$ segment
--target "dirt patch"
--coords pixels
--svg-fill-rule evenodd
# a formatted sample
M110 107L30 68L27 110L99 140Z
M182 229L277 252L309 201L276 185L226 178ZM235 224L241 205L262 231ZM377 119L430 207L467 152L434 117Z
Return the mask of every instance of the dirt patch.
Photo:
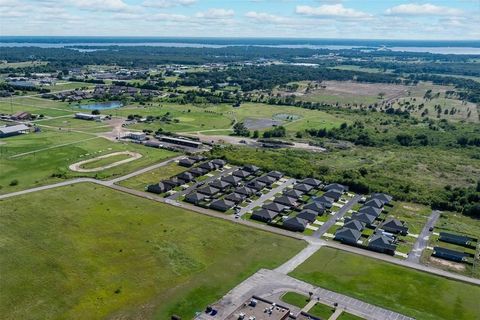
M465 271L466 267L464 264L445 260L434 257L431 257L429 258L430 262L431 262L439 266L457 271Z
M123 152L116 152L90 159L81 161L73 164L69 166L69 169L73 171L86 173L89 172L96 172L104 170L133 161L142 157L140 153L125 151ZM82 168L82 165L117 155L126 155L130 156L130 158L118 161L107 165L94 168L90 168L88 169Z
M407 210L414 211L418 211L421 209L405 205L402 206L402 207Z
M247 129L251 130L255 130L267 128L280 125L283 123L281 120L275 120L266 118L262 118L256 119L248 118L244 120L244 124Z
M362 96L373 96L377 95L381 92L385 93L385 98L389 98L403 93L412 88L408 86L394 84L370 83L364 83L349 81L323 81L321 84L325 87L324 91L330 91L330 93L341 95Z

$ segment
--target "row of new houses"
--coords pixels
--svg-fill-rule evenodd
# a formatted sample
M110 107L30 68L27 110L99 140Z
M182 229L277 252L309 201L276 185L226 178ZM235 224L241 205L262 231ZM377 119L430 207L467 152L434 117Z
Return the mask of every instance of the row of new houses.
M444 242L467 248L474 249L476 248L476 241L478 244L478 239L473 238L468 236L460 235L453 234L445 232L440 232L438 240ZM458 262L465 262L468 257L472 257L475 258L473 254L468 253L443 247L435 246L433 250L432 256L443 259Z
M191 169L169 179L161 181L156 184L152 184L147 186L147 191L158 194L161 194L169 191L177 187L188 183L195 180L195 178L199 177L206 174L211 171L221 168L225 165L224 161L220 159L216 159L209 162L204 163L212 163L212 167L206 168L203 163L199 166ZM190 156L188 159L194 163L197 163L205 160L205 157L197 155L199 156Z
M385 205L389 204L392 200L391 196L381 193L373 194L356 213L352 214L351 219L345 219L345 225L336 231L334 239L346 244L354 245L358 245L362 235L362 231L367 227L371 228L375 228L373 223L380 215ZM409 229L400 221L396 219L388 219L382 224L381 229L377 229L377 231L368 241L368 249L375 251L394 255L396 248L395 239L392 234L399 234L406 235Z
M185 197L185 201L193 203L197 205L202 201L210 201L209 208L224 212L233 208L237 205L253 195L262 193L259 192L265 187L270 186L283 176L280 172L273 171L261 176L260 168L252 165L248 165L231 173L213 181L206 186L199 188Z
M313 223L317 217L323 215L326 209L331 208L334 202L338 201L343 194L348 188L338 184L332 184L324 186L321 181L313 178L307 178L296 183L292 189L285 190L282 195L275 197L273 201L268 203L263 204L262 208L253 212L251 218L257 220L270 223L281 215L283 220L280 226L288 230L303 232L309 223ZM305 195L309 195L321 189L326 191L321 197L316 197L312 196L313 202L305 203L300 199ZM283 214L290 211L300 211L292 216L283 215Z

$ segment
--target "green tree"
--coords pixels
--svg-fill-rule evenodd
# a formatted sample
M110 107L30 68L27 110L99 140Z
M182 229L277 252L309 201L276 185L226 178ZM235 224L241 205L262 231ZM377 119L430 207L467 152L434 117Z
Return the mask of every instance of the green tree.
M250 131L246 128L243 122L237 122L233 127L234 135L241 136L248 136L250 135Z

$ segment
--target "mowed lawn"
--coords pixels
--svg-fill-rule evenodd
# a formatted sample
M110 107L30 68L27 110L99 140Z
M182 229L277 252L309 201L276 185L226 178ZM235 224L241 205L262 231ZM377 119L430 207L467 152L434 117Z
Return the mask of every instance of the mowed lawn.
M0 313L3 319L98 319L109 317L119 319L169 319L172 314L180 315L184 319L191 319L196 311L200 311L221 297L232 288L260 268L275 268L305 247L303 242L255 230L174 207L136 197L92 184L77 184L0 201L0 260L1 278Z
M451 280L365 257L329 248L322 248L289 275L324 288L348 295L379 306L422 320L453 319L459 319L471 320L480 318L480 309L478 305L480 298L480 287Z
M123 142L114 142L91 135L73 132L49 130L44 130L39 133L33 133L1 139L4 144L0 145L0 194L2 194L60 181L64 179L86 176L104 179L126 174L140 168L157 163L178 154L174 152L160 149L148 148L138 144ZM129 151L141 153L142 157L133 161L102 171L91 173L81 173L68 170L70 164L118 151ZM11 181L17 180L16 184Z

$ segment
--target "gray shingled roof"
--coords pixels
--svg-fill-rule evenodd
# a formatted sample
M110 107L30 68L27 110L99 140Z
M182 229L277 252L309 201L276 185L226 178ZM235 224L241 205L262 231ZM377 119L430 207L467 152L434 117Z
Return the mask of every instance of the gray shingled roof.
M301 183L302 183L315 187L316 187L320 186L322 182L320 180L312 178L306 178L301 181Z
M360 238L361 236L361 232L357 230L348 228L341 228L336 231L335 235L335 239L344 242L356 243Z
M266 203L261 207L272 211L279 212L280 212L288 208L287 207L287 206L282 205L278 203L272 202L268 203Z
M204 186L204 187L197 189L197 192L208 195L213 195L219 192L220 190L216 188L209 186Z
M265 221L270 221L280 214L279 213L265 209L260 209L253 212L251 218L256 220Z

